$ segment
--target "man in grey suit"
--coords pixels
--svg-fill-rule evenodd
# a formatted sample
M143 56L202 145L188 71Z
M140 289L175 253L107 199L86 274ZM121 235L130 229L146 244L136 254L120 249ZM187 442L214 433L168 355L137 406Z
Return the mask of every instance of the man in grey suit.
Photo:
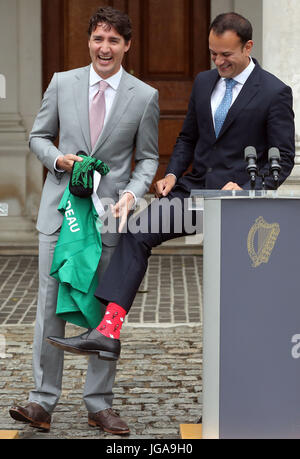
M119 217L123 226L129 211L137 200L147 192L156 172L158 163L158 128L159 112L157 91L125 72L121 65L125 53L129 50L131 41L131 22L127 15L111 8L100 8L90 20L88 45L92 62L90 66L55 74L44 96L41 109L35 121L30 137L30 148L48 170L43 190L37 224L39 235L39 291L33 353L33 366L35 389L30 392L29 403L26 407L17 406L10 409L12 418L46 430L50 429L52 413L60 397L63 368L63 352L44 341L49 335L64 336L65 322L56 315L58 284L49 274L53 256L63 217L57 209L65 189L68 185L74 161L81 161L76 153L81 150L108 164L110 168L109 174L102 178L97 192L100 198L109 198L116 203L113 209L114 216ZM112 409L113 394L112 390L116 369L116 360L104 360L93 354L89 359L86 381L83 397L88 413L88 423L114 434L129 434L129 427ZM101 133L93 146L89 122L89 111L102 79L106 81L104 126ZM117 244L119 236L118 232L102 234L103 249L98 271L100 280ZM131 171L133 154L136 167ZM53 144L59 134L58 148Z

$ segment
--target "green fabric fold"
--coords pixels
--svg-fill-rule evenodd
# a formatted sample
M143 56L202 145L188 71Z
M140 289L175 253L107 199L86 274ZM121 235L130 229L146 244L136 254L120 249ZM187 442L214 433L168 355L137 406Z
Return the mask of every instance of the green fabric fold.
M101 226L101 221L95 209L91 198L83 199L73 195L67 186L58 209L63 214L64 218L59 237L55 250L50 273L59 283L56 314L68 322L87 328L95 328L100 322L102 318L101 304L94 294L98 281L97 270L102 251L101 235L99 230Z

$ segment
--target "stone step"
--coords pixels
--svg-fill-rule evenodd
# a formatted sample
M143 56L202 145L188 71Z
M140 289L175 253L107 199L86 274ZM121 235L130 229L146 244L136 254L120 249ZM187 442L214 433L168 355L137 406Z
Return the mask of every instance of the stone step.
M180 431L181 439L202 439L202 424L180 424Z
M19 431L9 430L0 430L0 440L7 439L18 439L19 437Z
M6 246L21 246L30 244L32 245L36 245L38 241L38 234L35 228L35 223L29 219L21 217L12 217L2 216L0 219L0 243L1 247Z
M31 256L34 255L38 255L38 243L26 242L19 243L15 242L6 242L8 243L1 242L0 245L0 255L5 256L29 255Z
M202 243L198 244L190 244L182 241L175 244L165 243L158 247L153 249L152 252L153 255L203 255L203 247ZM5 256L28 255L38 255L38 242L31 242L25 241L21 243L19 242L0 242L0 255Z

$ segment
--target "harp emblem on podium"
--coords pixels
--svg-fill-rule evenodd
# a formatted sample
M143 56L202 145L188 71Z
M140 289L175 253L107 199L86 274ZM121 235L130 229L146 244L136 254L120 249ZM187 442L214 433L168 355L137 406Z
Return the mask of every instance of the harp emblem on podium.
M252 267L256 268L263 263L268 263L273 250L280 232L280 227L278 223L268 224L261 216L256 219L254 224L251 228L248 235L247 244L248 251L250 258L252 262Z

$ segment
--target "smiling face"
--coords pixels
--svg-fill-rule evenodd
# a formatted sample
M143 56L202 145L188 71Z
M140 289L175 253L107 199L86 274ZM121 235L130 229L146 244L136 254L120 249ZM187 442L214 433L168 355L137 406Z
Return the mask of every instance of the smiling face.
M218 35L211 31L209 37L209 46L211 57L217 68L220 76L226 78L233 78L242 72L249 64L249 58L253 45L253 41L249 40L245 45L242 44L238 35L233 31L229 30L220 35Z
M131 42L130 41L126 43L124 38L112 27L104 23L100 23L92 33L89 40L88 44L93 67L96 72L101 78L106 79L117 73L120 69L124 54L129 50Z

